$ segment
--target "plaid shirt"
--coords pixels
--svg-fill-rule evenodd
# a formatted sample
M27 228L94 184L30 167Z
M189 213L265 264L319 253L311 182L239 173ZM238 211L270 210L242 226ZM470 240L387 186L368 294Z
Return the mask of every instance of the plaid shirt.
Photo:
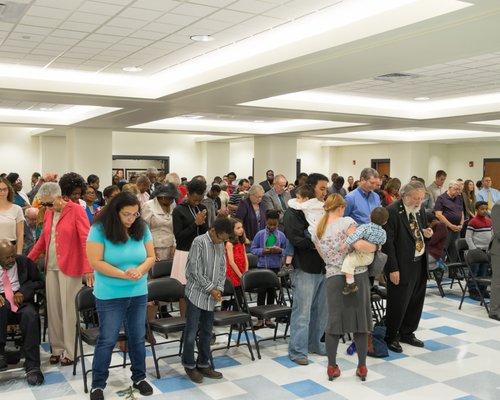
M355 232L346 239L346 244L350 246L359 240L363 239L373 244L378 245L383 245L386 241L386 232L381 226L371 222L370 223L361 225L357 228Z

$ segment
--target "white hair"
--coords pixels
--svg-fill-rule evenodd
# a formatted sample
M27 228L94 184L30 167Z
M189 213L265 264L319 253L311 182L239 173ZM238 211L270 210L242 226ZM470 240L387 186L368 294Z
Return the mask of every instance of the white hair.
M248 192L249 195L255 195L260 194L258 193L264 194L265 192L263 188L260 184L255 184L251 186Z
M174 172L171 173L167 174L164 181L166 182L164 183L172 183L178 186L182 183L178 174Z
M449 182L448 188L457 187L461 187L462 183L460 181L456 180L453 180Z
M426 189L424 185L419 181L411 181L405 185L400 189L400 193L402 197L407 197L411 193L417 190L420 190L425 191Z
M60 184L58 184L54 182L47 182L42 185L39 190L37 194L37 197L41 198L42 197L58 197L62 195L61 189L59 185Z

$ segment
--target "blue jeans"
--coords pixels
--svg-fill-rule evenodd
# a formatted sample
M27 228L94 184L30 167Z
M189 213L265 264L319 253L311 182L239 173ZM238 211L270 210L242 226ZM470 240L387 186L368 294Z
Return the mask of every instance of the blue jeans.
M308 357L308 353L326 354L325 344L320 341L326 329L328 314L327 315L326 293L326 280L324 274L313 274L307 273L299 269L295 269L291 274L291 279L293 295L293 302L290 326L289 359L294 360Z
M489 264L487 263L477 263L471 265L470 268L472 275L476 277L477 278L485 277L487 275ZM479 291L483 292L487 289L484 285L478 284L478 288L476 288L475 284L469 283L469 288L468 286L469 291L477 291L479 287Z
M128 350L131 363L132 381L136 383L146 378L145 351L146 317L147 295L133 297L104 300L96 299L96 306L99 318L99 336L95 350L92 366L92 388L99 388L104 389L109 375L109 367L111 360L113 349L117 342L120 329L123 322L127 339Z
M208 368L210 365L210 344L212 335L214 316L214 311L209 311L198 308L186 298L187 307L186 316L186 324L184 332L184 343L182 359L182 363L184 367L189 369L202 368ZM194 348L197 336L200 336L197 344L198 350L198 356L196 362L194 358Z

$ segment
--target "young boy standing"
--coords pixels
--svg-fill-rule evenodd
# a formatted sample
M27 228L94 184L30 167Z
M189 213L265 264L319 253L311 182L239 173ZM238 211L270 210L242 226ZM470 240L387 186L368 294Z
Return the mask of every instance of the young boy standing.
M184 346L182 358L182 363L189 378L196 383L201 383L204 377L215 379L222 379L222 373L215 371L210 364L210 344L212 336L215 303L221 300L223 290L226 277L226 265L224 249L224 243L229 237L233 230L231 222L228 218L217 218L213 224L212 228L204 234L195 238L190 249L186 266L186 287L185 292L187 305L186 322L184 333ZM198 347L198 356L196 362L194 356L194 350L197 334L199 334Z

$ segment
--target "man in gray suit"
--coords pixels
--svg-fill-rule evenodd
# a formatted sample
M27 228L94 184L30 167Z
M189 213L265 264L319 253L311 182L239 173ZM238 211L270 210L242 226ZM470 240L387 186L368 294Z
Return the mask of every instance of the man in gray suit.
M262 203L266 211L270 209L276 210L280 212L279 229L283 231L283 216L285 211L288 207L288 202L291 197L289 192L285 191L287 182L286 178L283 174L279 174L274 177L273 188L267 192L266 192L262 200Z
M491 247L492 275L491 293L490 314L490 318L500 321L500 202L497 202L493 207L491 211L493 237Z

